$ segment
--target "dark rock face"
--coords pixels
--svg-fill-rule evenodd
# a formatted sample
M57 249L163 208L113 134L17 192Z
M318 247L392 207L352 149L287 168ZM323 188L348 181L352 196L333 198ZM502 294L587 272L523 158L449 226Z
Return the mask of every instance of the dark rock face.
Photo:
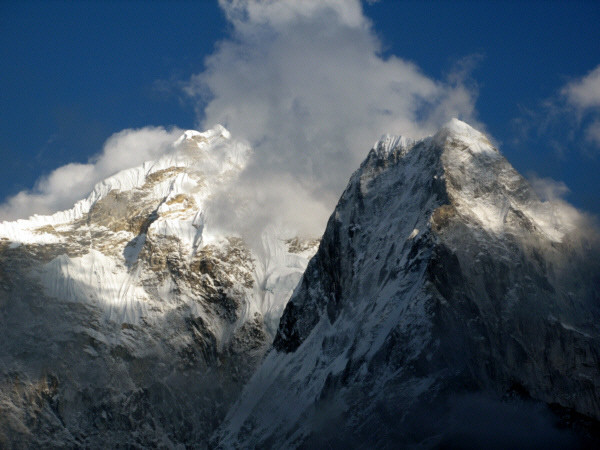
M600 248L595 233L584 231L574 210L540 201L527 183L491 145L485 137L461 122L453 122L432 138L413 144L380 142L352 178L328 224L319 249L284 312L272 349L214 439L224 445L310 448L314 446L394 448L398 446L460 446L470 439L482 443L514 431L516 440L505 445L555 445L574 445L576 437L555 427L556 418L543 404L554 404L600 421L600 287ZM476 431L459 417L470 417L469 408L492 418L493 424ZM518 385L518 400L510 397Z

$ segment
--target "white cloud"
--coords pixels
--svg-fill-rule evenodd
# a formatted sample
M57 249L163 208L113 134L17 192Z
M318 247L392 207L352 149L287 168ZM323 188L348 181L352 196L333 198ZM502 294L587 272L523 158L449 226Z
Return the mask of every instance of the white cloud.
M206 70L192 78L187 86L187 92L197 98L202 129L221 122L237 137L247 139L255 149L256 157L245 175L247 181L244 190L249 186L266 191L272 203L261 206L288 223L293 221L281 215L294 209L293 202L310 211L310 221L320 230L352 173L364 158L374 141L383 133L394 133L417 137L430 134L452 117L458 117L474 123L475 90L464 85L461 76L451 76L444 82L428 78L414 64L395 56L385 58L381 56L381 44L364 14L359 1L313 0L295 1L221 0L220 4L232 26L231 37L219 43L214 54L206 58ZM229 197L240 198L247 196L245 192L230 193ZM296 194L292 200L286 197L291 189Z
M234 185L229 185L212 197L207 207L208 226L213 226L226 233L241 234L249 245L260 251L262 247L261 235L264 230L274 225L281 237L293 237L299 234L305 237L321 236L325 225L314 218L327 218L333 211L322 202L315 201L311 193L290 174L272 174L259 182L255 179L256 172L246 170Z
M528 181L536 193L542 201L549 201L562 200L570 191L564 182L551 179L553 178L543 177L539 177L533 173L528 176Z
M538 211L539 217L543 217L547 223L551 223L560 228L569 230L571 240L572 244L580 238L584 238L583 245L588 245L593 241L596 249L600 243L600 230L598 226L597 219L593 216L572 206L564 199L570 190L564 182L555 180L548 177L540 177L533 173L528 174L528 182L541 200L551 205L551 209L543 209ZM582 245L580 241L578 245ZM585 252L589 252L588 248Z
M177 137L181 134L181 130L168 130L158 127L146 127L141 129L127 129L113 135L105 142L102 152L94 157L86 164L73 163L60 167L38 180L32 190L22 191L6 200L0 207L0 220L11 220L28 217L34 214L49 214L69 208L77 201L85 197L92 189L96 183L121 170L138 165L145 161L157 158L171 149L171 145Z
M574 109L577 115L578 122L583 124L585 131L585 137L588 142L600 147L600 65L599 65L585 76L572 81L562 88L561 93L570 107Z
M231 26L230 38L217 43L215 52L206 59L205 71L192 77L186 87L186 92L198 100L199 129L208 129L218 122L229 128L235 138L248 140L255 151L255 156L239 181L230 190L216 194L210 207L216 225L251 234L274 222L305 235L320 234L342 190L376 139L385 132L418 137L432 133L451 117L459 117L474 124L476 88L465 85L466 65L460 63L444 82L427 77L413 63L394 56L383 58L380 42L363 12L360 1L314 0L221 0L220 4ZM166 150L178 133L159 128L146 128L119 132L107 141L101 154L86 164L70 164L57 169L37 182L32 190L19 193L0 206L0 220L26 217L33 213L44 214L67 208L87 194L95 183L116 172L156 157Z
M571 105L581 109L597 108L600 107L600 65L599 65L587 75L581 78L568 83L561 91Z
M595 157L600 146L600 64L586 75L573 79L555 91L552 96L543 100L534 108L521 107L522 111L521 117L513 119L512 123L515 134L514 143L521 145L525 142L532 140L538 141L543 139L543 145L553 149L556 157L563 158L574 149L589 157Z
M595 120L589 125L588 126L586 130L586 136L587 140L595 144L600 147L600 120Z

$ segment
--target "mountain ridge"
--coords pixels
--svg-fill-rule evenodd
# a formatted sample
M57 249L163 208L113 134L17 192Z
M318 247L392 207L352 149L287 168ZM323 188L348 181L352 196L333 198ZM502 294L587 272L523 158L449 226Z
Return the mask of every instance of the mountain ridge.
M291 447L460 446L482 431L512 447L533 441L545 446L571 442L571 437L557 430L539 405L549 404L600 420L600 328L600 257L597 234L585 230L585 217L564 203L541 201L527 181L513 169L485 135L456 118L422 141L387 134L376 142L342 194L321 239L301 237L271 225L250 243L243 233L225 232L211 223L210 197L236 182L251 157L251 149L219 125L203 133L188 129L161 158L108 177L70 211L0 224L0 340L0 442L0 446L106 447L111 446ZM506 428L475 430L459 419L491 416ZM508 442L516 421L538 431ZM532 404L509 403L514 396L531 399Z

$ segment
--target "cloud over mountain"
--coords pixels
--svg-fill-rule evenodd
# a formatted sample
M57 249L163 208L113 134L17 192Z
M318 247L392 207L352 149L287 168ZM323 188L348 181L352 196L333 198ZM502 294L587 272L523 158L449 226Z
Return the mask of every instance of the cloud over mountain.
M587 116L588 122L585 132L587 140L600 146L600 65L586 75L567 84L561 91L562 95L566 98L568 104L576 109L577 113L582 117Z
M236 137L247 139L255 149L256 157L238 186L239 191L226 193L227 199L246 198L250 190L254 198L268 198L263 205L248 208L253 217L231 217L224 222L238 221L243 224L261 220L256 215L280 216L281 221L296 223L308 214L313 225L307 232L321 231L327 217L349 176L362 160L372 144L382 133L393 132L416 137L429 134L450 118L456 116L474 122L475 91L462 84L461 77L451 75L446 82L429 78L414 64L396 56L382 56L382 45L369 19L364 15L359 1L289 1L223 0L220 4L232 28L230 37L218 43L216 50L206 61L206 69L190 79L185 91L197 100L200 128L207 128L216 123L224 124ZM303 204L301 211L289 203L290 190L294 193L292 201Z
M173 142L181 134L181 130L175 129L168 130L161 127L145 127L140 129L126 129L111 136L105 143L102 151L87 163L71 163L60 167L54 170L49 174L40 178L33 189L20 192L7 200L4 204L0 205L0 221L26 218L33 214L50 214L57 211L69 208L77 201L84 197L90 192L95 184L118 171L138 165L147 160L154 159L169 151Z

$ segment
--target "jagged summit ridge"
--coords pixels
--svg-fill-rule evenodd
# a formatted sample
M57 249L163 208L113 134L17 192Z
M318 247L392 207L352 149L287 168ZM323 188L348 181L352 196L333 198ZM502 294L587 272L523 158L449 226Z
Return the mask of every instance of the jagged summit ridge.
M459 141L468 146L471 151L486 151L491 154L495 153L499 153L497 149L493 147L486 135L464 122L456 118L453 118L441 127L435 134L423 140L432 140L437 143L442 145L447 141ZM385 134L373 145L372 149L377 152L381 152L380 156L384 157L394 150L401 152L405 152L414 146L419 141L406 136L389 134Z
M373 156L385 160L402 158L415 147L417 151L430 151L429 148L439 147L445 149L439 153L444 169L440 175L446 180L448 191L457 212L496 233L510 232L510 225L517 220L525 220L528 227L533 227L555 242L559 242L576 229L581 218L574 210L567 212L559 204L548 201L541 201L529 184L502 156L485 135L466 123L455 118L446 123L437 133L420 141L416 141L400 136L386 135L372 147Z

